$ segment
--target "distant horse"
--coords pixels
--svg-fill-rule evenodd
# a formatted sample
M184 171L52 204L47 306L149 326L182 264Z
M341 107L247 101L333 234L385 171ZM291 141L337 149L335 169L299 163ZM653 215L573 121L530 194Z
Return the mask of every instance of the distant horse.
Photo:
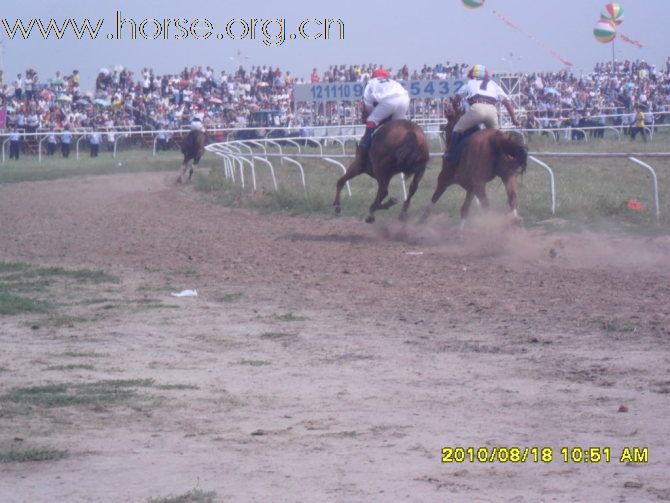
M437 187L431 199L431 203L424 211L421 221L425 221L431 213L434 205L449 186L457 183L466 190L466 196L460 211L462 228L467 217L473 197L477 196L483 208L489 208L489 201L485 191L486 184L496 177L500 177L505 185L510 209L516 222L522 221L518 216L518 178L525 171L527 162L527 148L514 137L495 129L485 129L474 132L465 140L457 162L453 162L443 157L442 170L438 176ZM456 102L452 101L447 113L448 122L445 132L449 143L454 126L462 112Z
M379 209L387 209L398 202L392 197L384 201L388 194L388 188L391 178L395 175L403 172L405 176L413 176L407 199L404 203L400 215L400 220L405 220L410 203L424 174L429 157L428 143L423 131L419 126L408 120L391 120L381 125L374 133L369 151L369 162L367 167L364 171L361 166L360 149L356 153L356 157L345 173L337 182L334 204L336 214L341 213L340 197L341 191L347 181L363 173L367 174L376 180L378 185L377 195L369 209L369 214L365 221L370 224L375 221L374 212Z
M177 179L178 183L190 182L195 168L198 164L204 152L204 148L207 141L207 136L203 131L193 130L188 133L182 144L181 148L184 158L179 175ZM193 161L193 165L189 167L189 162ZM188 171L188 176L187 180L184 179Z

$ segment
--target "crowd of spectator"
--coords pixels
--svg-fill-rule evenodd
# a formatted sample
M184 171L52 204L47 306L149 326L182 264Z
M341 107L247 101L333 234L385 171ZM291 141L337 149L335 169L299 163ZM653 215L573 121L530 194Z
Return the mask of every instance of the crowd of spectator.
M0 110L6 110L7 125L27 132L87 128L98 130L138 126L156 129L172 129L184 126L198 113L207 127L242 127L248 125L250 116L255 112L263 110L279 110L280 123L294 126L348 120L355 122L355 106L348 105L347 113L332 113L335 108L314 110L309 103L292 104L292 89L295 84L325 82L329 83L365 81L377 65L332 65L320 73L316 68L308 75L297 77L288 71L268 66L239 67L235 72L216 71L210 66L186 68L177 73L160 75L148 67L137 74L121 66L100 69L93 90L81 89L81 77L77 69L65 75L59 72L43 81L33 68L9 79L0 72ZM604 124L606 115L619 115L619 123L639 108L661 120L670 105L670 57L664 67L660 69L643 61L599 62L591 73L576 75L568 71L524 74L519 81L520 111L529 128L546 128L581 124ZM465 78L470 65L448 62L414 69L405 66L390 71L398 80L415 80ZM435 101L425 100L412 110L425 116L439 116L441 109Z

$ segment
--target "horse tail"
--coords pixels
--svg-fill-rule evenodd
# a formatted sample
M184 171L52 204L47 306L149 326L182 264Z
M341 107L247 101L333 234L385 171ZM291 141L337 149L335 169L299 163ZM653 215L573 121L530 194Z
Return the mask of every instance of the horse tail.
M528 155L527 147L512 137L502 133L497 136L498 140L496 143L496 148L498 152L498 155L503 154L510 156L519 167L519 172L522 173L526 171Z
M419 141L416 132L412 130L409 130L401 144L397 148L395 154L396 161L402 172L408 175L416 174L418 168L425 168L426 159L424 159L421 151Z

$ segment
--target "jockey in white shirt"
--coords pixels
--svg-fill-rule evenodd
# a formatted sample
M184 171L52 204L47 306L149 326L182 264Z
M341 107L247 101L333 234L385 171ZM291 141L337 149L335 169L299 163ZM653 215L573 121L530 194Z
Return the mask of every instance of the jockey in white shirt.
M196 113L193 117L191 121L190 127L191 131L202 131L204 130L203 119L203 114L199 113Z
M446 155L449 160L457 160L459 144L463 137L465 132L472 128L483 124L487 128L499 129L498 114L496 106L499 102L505 106L514 124L518 127L520 123L517 118L512 104L508 96L495 82L490 80L488 70L482 65L473 65L468 73L469 81L456 93L467 100L469 107L465 114L461 116L454 127L448 150Z
M406 118L409 107L410 99L408 93L401 84L392 79L389 72L383 68L376 68L367 84L363 94L363 101L367 116L365 133L359 145L359 159L364 170L367 164L367 155L372 139L372 133L379 124L389 117L393 120Z

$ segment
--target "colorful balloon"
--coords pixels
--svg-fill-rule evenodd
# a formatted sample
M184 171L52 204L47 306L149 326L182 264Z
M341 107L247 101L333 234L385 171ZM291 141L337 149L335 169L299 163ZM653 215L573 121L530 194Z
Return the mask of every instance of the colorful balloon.
M595 37L599 42L604 43L608 43L613 41L616 36L616 25L610 20L602 19L596 23L593 32Z
M475 9L483 6L485 2L485 0L462 0L463 5L466 7L471 9Z
M613 22L617 25L621 24L624 19L624 13L623 9L621 5L617 3L609 3L605 5L600 17L605 20L609 20Z

